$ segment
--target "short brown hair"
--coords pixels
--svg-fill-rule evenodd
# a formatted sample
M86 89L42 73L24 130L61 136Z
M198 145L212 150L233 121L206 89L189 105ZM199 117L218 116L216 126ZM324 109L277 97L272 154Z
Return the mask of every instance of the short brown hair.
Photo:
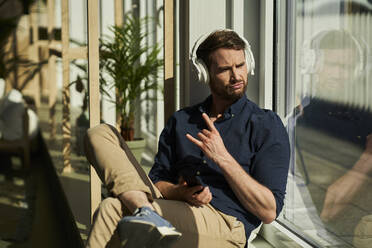
M231 30L220 30L212 33L200 44L196 52L197 58L201 59L207 66L209 69L210 63L210 54L214 51L220 48L227 48L237 50L244 50L246 45L244 41L240 37L237 33Z

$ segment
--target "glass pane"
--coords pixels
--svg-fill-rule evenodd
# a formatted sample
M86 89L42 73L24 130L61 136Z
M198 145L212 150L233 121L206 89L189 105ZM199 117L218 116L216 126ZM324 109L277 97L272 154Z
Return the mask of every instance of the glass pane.
M89 181L89 165L85 158L83 151L82 140L85 131L88 127L89 123L86 101L87 95L87 62L85 59L69 60L67 68L63 68L63 58L61 57L63 48L63 41L61 41L62 19L62 1L55 0L54 17L55 26L54 39L52 43L53 50L47 59L48 65L48 79L47 83L49 91L41 108L41 129L58 176L69 207L72 213L78 229L83 240L87 238L90 218ZM77 48L86 45L86 0L80 0L78 1L69 1L69 43L66 48L73 47ZM67 70L68 81L64 83L64 70ZM73 25L72 23L79 23L79 25Z
M87 44L87 0L69 0L69 24L70 42L69 46L71 47L75 47L84 46Z
M285 94L278 95L286 102L288 127L292 148L292 157L286 204L281 220L300 230L320 246L370 247L370 243L364 243L372 238L372 192L371 188L372 162L372 77L370 64L372 36L371 5L360 1L295 1L288 3L282 2L287 8L287 26L278 28L287 30L285 52L286 64L284 81L278 81L279 94L285 88Z
M157 149L157 138L163 123L162 117L163 113L162 92L162 69L160 65L151 67L161 62L163 42L163 25L162 14L158 15L162 10L162 1L152 1L146 2L134 1L131 5L124 2L123 21L114 16L119 13L114 10L114 1L101 4L101 10L100 71L102 118L104 122L115 126L120 131L130 147L135 144L141 144L141 148L137 151L133 150L137 160L148 171L153 163L153 158ZM152 55L158 50L156 62ZM146 68L141 76L139 68ZM134 76L127 72L135 72ZM127 129L132 130L127 134ZM135 17L135 21L129 21ZM141 56L137 61L137 55ZM116 62L121 66L115 66ZM137 36L140 31L141 36ZM137 82L139 78L142 82Z
M89 166L84 153L83 141L85 133L89 127L87 74L87 61L82 59L70 61L70 76L71 86L69 87L70 97L69 111L70 133L70 137L68 146L70 147L69 161L65 160L64 167L61 174L61 182L68 200L78 228L81 233L82 240L85 240L89 232L90 214L89 216L90 210ZM68 161L71 164L71 170L67 165Z

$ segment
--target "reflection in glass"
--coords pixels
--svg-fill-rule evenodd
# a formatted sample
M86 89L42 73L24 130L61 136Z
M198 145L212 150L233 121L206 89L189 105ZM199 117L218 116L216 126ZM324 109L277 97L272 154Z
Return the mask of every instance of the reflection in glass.
M296 68L292 68L296 80L288 83L295 86L294 92L296 105L289 119L288 127L292 141L292 173L295 177L288 186L290 194L287 200L287 207L283 219L298 227L320 246L337 246L370 247L372 236L372 193L371 189L372 161L372 105L370 100L372 96L372 84L369 58L371 39L363 30L372 28L370 19L364 17L372 14L368 4L358 5L352 1L297 1L297 16L293 25L296 35ZM364 24L355 28L356 22Z

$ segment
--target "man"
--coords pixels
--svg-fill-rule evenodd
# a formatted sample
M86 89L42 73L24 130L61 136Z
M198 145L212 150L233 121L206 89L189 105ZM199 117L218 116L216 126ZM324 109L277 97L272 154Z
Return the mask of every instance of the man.
M96 169L100 177L115 197L105 199L99 207L88 241L88 246L105 246L112 238L116 228L122 243L132 247L166 247L175 240L174 247L244 247L252 230L262 222L270 223L277 217L282 208L286 184L289 160L289 147L287 134L278 116L270 111L260 109L245 97L248 72L246 54L246 43L234 31L222 30L211 33L198 47L197 56L206 66L209 74L211 94L203 103L178 111L169 119L160 137L158 151L148 179L114 128L104 125L89 130L86 142L86 151L88 159ZM199 185L189 186L183 177L185 171L194 173L199 181ZM122 217L136 212L132 216Z
M371 231L364 219L370 218L372 206L370 199L372 195L370 189L371 185L370 180L372 169L372 114L368 103L368 99L363 97L369 86L365 79L366 65L368 53L362 42L345 29L323 31L313 37L310 43L305 45L305 49L316 56L310 56L309 63L304 63L303 71L311 86L305 103L300 107L302 111L301 116L297 119L296 130L297 149L301 155L304 150L307 156L303 156L303 168L308 172L311 185L308 190L324 226L329 231L343 240L358 247L370 247ZM366 246L356 245L361 240L365 240ZM310 202L308 198L305 202Z

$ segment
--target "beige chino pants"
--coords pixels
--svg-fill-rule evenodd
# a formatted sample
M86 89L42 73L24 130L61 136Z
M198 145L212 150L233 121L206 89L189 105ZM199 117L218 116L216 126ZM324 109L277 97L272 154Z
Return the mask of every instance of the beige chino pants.
M185 247L189 248L198 247L244 247L246 240L244 228L243 224L234 217L230 216L218 211L208 204L201 207L195 207L181 201L165 200L158 189L151 181L134 157L116 129L106 124L101 124L99 126L89 129L85 141L85 152L88 160L94 167L103 183L114 196L104 199L99 206L95 213L92 227L87 242L87 247L119 247L118 236L116 233L116 228L118 223L122 217L129 214L129 212L116 196L124 192L135 190L146 192L150 201L158 213L171 223L176 229L182 233L182 236L173 247Z

